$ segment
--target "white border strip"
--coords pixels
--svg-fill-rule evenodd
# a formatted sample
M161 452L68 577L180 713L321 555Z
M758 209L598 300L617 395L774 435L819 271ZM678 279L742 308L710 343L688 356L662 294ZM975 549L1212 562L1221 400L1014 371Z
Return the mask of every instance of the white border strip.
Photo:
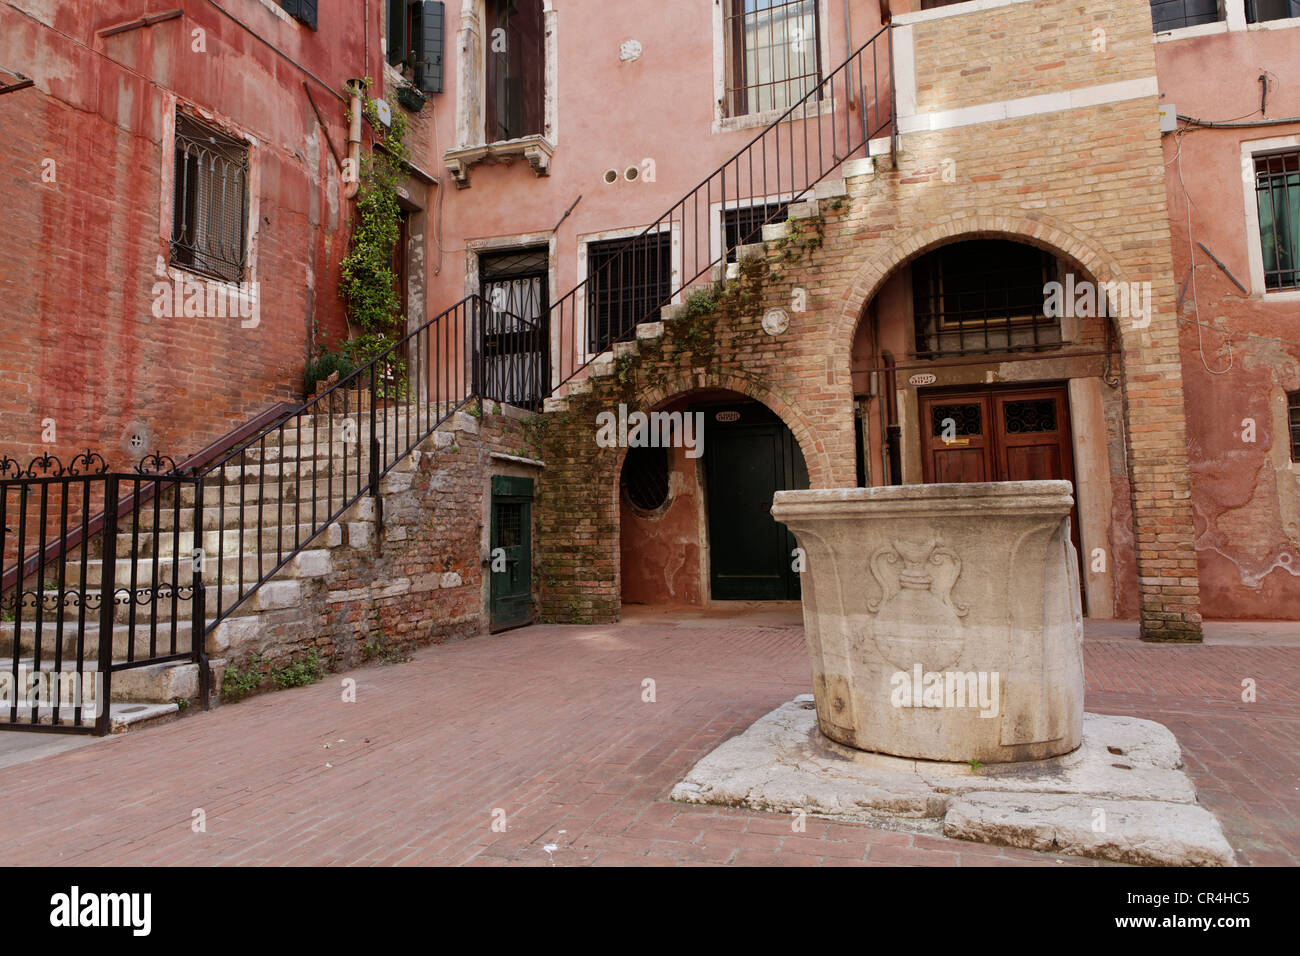
M1145 78L985 104L953 110L899 117L899 133L907 134L949 129L984 123L1128 101L1158 95L1158 82L1155 76Z

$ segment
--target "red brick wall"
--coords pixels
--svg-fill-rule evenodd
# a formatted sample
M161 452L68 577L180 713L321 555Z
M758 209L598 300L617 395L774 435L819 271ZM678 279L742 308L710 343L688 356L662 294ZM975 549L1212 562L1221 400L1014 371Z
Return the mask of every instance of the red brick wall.
M127 427L137 422L147 430L149 448L181 459L277 401L301 399L302 371L316 324L336 338L345 328L336 275L346 247L348 210L330 152L302 85L308 79L337 149L345 149L345 108L339 94L347 77L367 73L360 18L340 0L322 0L318 32L278 16L262 0L233 0L223 5L246 29L201 0L185 0L183 17L106 38L95 32L140 17L139 5L119 0L42 12L48 5L23 0L0 9L0 65L31 77L37 85L5 96L0 115L0 157L7 172L5 228L0 231L0 381L0 452L25 460L47 450L66 459L89 446L116 467L129 468L133 458L119 447ZM246 328L239 317L155 317L153 290L159 256L167 258L171 198L165 148L176 101L210 114L211 121L253 141L250 198L256 211L250 260L259 286L258 325ZM378 61L378 13L372 3L371 59ZM55 420L56 441L42 441L45 419Z

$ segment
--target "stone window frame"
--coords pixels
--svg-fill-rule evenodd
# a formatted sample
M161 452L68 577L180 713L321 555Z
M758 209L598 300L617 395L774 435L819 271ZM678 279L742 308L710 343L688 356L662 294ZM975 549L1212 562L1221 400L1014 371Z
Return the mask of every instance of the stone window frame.
M589 274L588 263L589 247L594 244L612 240L637 238L648 230L646 226L619 228L578 235L576 260L578 285L574 295L573 332L578 366L599 354L588 352L587 306L586 296ZM678 305L682 302L682 270L681 223L675 221L670 224L659 223L655 231L659 233L670 231L670 284L674 291L668 304Z
M776 109L734 117L726 115L726 91L728 52L725 22L725 0L714 0L711 16L713 42L713 117L711 129L714 134L766 127L780 117L786 110ZM832 57L830 42L829 0L816 0L821 28L817 40L820 50L823 79L841 61ZM834 110L834 94L829 94L820 103L820 115L832 114Z
M254 328L260 322L258 272L258 259L261 218L260 212L261 144L251 133L226 119L168 92L162 93L161 153L159 219L160 260L165 266L165 275L155 275L156 281L198 283L203 289L206 302L209 287L222 287L229 303L231 295L243 296L247 288L252 290L254 315L259 319L243 327ZM178 110L200 122L243 142L248 149L248 204L245 228L246 262L243 277L239 283L223 280L173 262L171 256L175 203L175 152L176 118Z
M481 254L515 250L527 247L543 246L547 247L547 293L553 317L557 315L552 297L560 291L558 280L558 241L555 232L546 231L467 240L465 244L465 296L472 296L481 294L481 282L479 274L479 258ZM562 342L560 323L552 320L548 331L550 355L553 359L561 354ZM551 387L558 387L559 367L558 361L551 361Z
M486 16L486 0L462 0L457 38L456 91L456 146L443 153L443 160L458 188L469 187L471 167L480 163L526 159L538 177L549 175L551 159L559 143L558 104L558 15L553 0L541 0L544 36L544 117L542 133L499 142L487 143L485 124L486 61L483 26Z
M1240 146L1245 221L1244 225L1250 276L1250 297L1267 303L1280 302L1300 302L1300 289L1273 291L1268 290L1265 283L1262 245L1255 188L1254 160L1256 156L1300 149L1300 134L1288 136L1244 141Z

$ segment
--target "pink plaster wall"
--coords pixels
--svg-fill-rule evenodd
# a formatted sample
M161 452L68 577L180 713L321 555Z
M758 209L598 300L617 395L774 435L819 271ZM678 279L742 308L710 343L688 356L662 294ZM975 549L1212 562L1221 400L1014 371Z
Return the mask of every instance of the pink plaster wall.
M1280 406L1285 392L1300 389L1300 293L1287 299L1263 298L1252 289L1245 204L1252 188L1242 171L1241 144L1246 141L1300 135L1300 122L1251 129L1201 130L1164 136L1175 277L1181 288L1195 257L1196 290L1187 289L1182 314L1183 371L1203 613L1209 618L1300 618L1300 466L1291 466ZM1207 120L1300 118L1300 87L1294 82L1300 57L1300 26L1289 28L1238 32L1159 43L1156 49L1161 94L1183 114ZM1251 292L1245 296L1199 247L1202 241ZM1260 116L1260 73L1271 74L1266 116ZM1257 441L1242 441L1244 419L1256 422Z

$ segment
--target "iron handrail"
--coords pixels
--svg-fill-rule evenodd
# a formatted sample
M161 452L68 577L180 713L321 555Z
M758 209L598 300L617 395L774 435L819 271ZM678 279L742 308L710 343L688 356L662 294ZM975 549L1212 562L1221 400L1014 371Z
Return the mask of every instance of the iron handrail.
M884 26L715 170L636 235L625 240L620 250L550 306L551 326L570 331L570 350L561 359L552 394L578 375L603 352L635 335L635 326L650 319L735 250L755 238L778 213L770 213L747 232L738 232L735 242L726 241L726 212L768 202L789 205L802 199L852 155L896 123L891 26ZM649 308L631 313L634 317L602 337L587 296L611 275L640 274L639 288L650 288L664 268L660 253L647 254L649 239L665 232L677 247L675 262L669 255L667 289L652 297ZM616 314L625 314L626 294L619 288ZM716 205L719 218L717 243L714 234L713 213ZM873 109L866 110L868 89L873 93ZM891 152L897 147L891 133ZM796 123L802 135L796 140ZM640 265L634 256L642 251Z

